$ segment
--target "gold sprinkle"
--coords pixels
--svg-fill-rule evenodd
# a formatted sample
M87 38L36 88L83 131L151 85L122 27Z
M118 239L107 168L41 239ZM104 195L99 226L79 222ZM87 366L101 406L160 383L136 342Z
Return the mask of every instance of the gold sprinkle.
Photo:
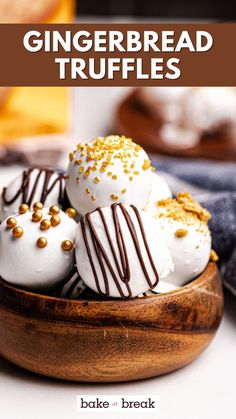
M86 188L86 193L89 194L91 193L91 190L88 188Z
M61 220L59 216L57 215L53 215L50 219L52 227L55 227L60 224Z
M126 169L124 169L124 173L126 174L130 174L132 172L130 170Z
M29 206L26 204L21 204L19 207L19 213L22 214L26 213L29 209Z
M150 168L151 166L151 161L149 159L145 159L143 164L142 168L144 171Z
M79 165L82 164L83 160L81 159L78 160L77 161L76 159L75 164Z
M117 180L117 175L113 175L112 178L113 180Z
M64 240L63 242L62 240L61 246L62 250L67 251L71 251L73 248L73 243L69 240Z
M81 166L79 170L79 173L83 173L84 169L84 166Z
M85 171L84 175L84 179L85 178L89 177L91 169L89 168Z
M119 199L118 195L112 194L110 196L113 201L117 201Z
M14 238L19 238L23 236L24 232L22 228L18 226L17 226L13 228L12 234Z
M32 221L35 222L40 222L42 218L42 213L38 211L34 211L36 212L33 212L32 217Z
M133 177L131 175L129 178L130 182L134 181L133 180Z
M103 173L106 171L106 167L102 166L100 169L100 172Z
M46 219L43 219L40 223L40 229L43 231L47 230L51 227L51 223L50 220Z
M135 164L133 163L132 164L131 162L130 167L132 170L135 166Z
M97 184L100 183L101 179L100 177L95 177L93 181L96 185Z
M95 201L96 200L96 196L94 195L92 195L91 198L91 200Z
M50 207L49 212L50 215L56 215L60 213L60 208L58 206L54 205Z
M17 223L17 220L13 217L11 217L7 219L6 224L6 225L8 229L12 229L12 228L16 227Z
M69 155L69 160L72 161L73 161L75 155L74 152L70 152Z
M133 174L135 175L139 175L139 171L134 171Z
M173 218L171 219L181 221L185 224L190 225L200 221L202 225L206 225L211 216L209 212L205 209L196 201L192 197L188 192L182 192L178 194L176 199L169 198L164 200L157 201L156 205L158 209L159 217L164 216L168 218Z
M181 238L187 236L188 232L189 231L185 229L181 229L181 228L177 230L176 229L175 235L176 237Z
M124 190L123 188L121 192L123 193L121 194L127 193L125 192L127 191L125 187Z
M45 248L47 246L48 242L46 238L44 237L39 237L37 240L36 244L38 248Z
M36 202L35 204L34 202L33 209L35 211L44 209L43 208L43 204L40 202Z
M66 210L66 214L71 218L74 218L75 217L77 213L75 209L73 208L69 208Z
M107 174L107 176L112 176L112 172L109 171Z
M155 167L151 167L151 171L154 172L155 172Z
M216 262L219 260L219 257L216 252L212 249L210 253L210 259L211 261Z

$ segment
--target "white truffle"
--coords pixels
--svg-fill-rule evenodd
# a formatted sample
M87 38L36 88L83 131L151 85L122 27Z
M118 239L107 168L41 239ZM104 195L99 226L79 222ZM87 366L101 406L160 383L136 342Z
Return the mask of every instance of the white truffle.
M124 204L133 204L142 209L147 204L151 190L151 175L152 173L150 161L145 151L131 140L123 136L118 136L112 135L107 137L99 137L86 144L78 144L77 150L70 154L70 161L67 172L66 190L70 201L79 214L83 215L94 210L99 206L108 206L115 202L120 202Z
M198 130L198 132L213 132L225 127L235 125L236 121L236 92L234 88L214 87L203 87L201 88L193 88L183 103L183 109L186 127L192 129Z
M196 146L200 141L200 137L199 132L195 127L194 129L190 126L186 128L186 126L182 126L174 123L175 124L169 123L167 123L162 126L160 130L160 134L166 144L179 149L183 149L190 148Z
M159 225L155 220L143 211L139 210L135 207L121 204L114 204L111 206L98 209L92 213L85 216L79 223L76 238L75 252L78 272L87 286L97 293L111 297L122 298L135 297L145 292L156 285L159 276L160 281L167 275L173 267L169 251L162 239Z
M8 216L17 213L20 205L23 203L29 205L32 210L32 204L38 201L43 203L45 207L55 204L61 207L64 198L65 182L64 175L58 173L52 169L45 169L31 168L23 171L20 175L13 179L11 183L5 188L3 190L1 197L1 204L0 217L1 221Z
M139 295L138 298L146 297L147 296L151 296L153 295L166 293L171 292L177 289L178 287L165 281L161 281L157 284L159 285L153 289L151 289L142 294Z
M32 222L32 216L33 212L29 211L23 214L17 214L13 216L16 221L16 225L24 230L22 237L16 238L13 236L14 232L14 228L8 228L7 225L8 218L4 220L0 227L0 274L2 278L8 282L20 287L25 287L34 290L46 290L51 288L63 281L74 269L74 247L69 251L62 250L62 242L67 240L74 244L77 225L75 221L62 211L59 212L60 224L42 231L40 227L40 222ZM41 210L42 215L42 219L50 220L51 216L48 208ZM38 247L37 243L38 239L44 237L47 241L47 245L43 248Z
M171 199L157 203L155 218L162 232L162 236L163 242L167 245L170 252L174 266L174 270L169 273L163 280L177 287L182 286L195 278L203 272L210 258L211 244L211 235L207 225L207 221L210 216L208 212L201 207L189 194L184 193L177 195L177 200ZM158 285L155 290L158 292Z
M164 178L160 175L156 173L152 173L152 177L151 192L150 197L148 203L144 209L149 212L153 213L153 209L155 212L156 203L160 200L166 199L173 196L170 189L167 183Z
M182 111L180 105L189 91L189 87L146 87L139 89L138 93L140 98L146 105L150 110L151 113L159 119L161 118L164 122L171 123L178 123L178 122L182 115Z
M87 288L85 284L78 274L77 269L66 282L59 289L55 290L54 294L53 295L57 297L71 299L78 299L86 288Z

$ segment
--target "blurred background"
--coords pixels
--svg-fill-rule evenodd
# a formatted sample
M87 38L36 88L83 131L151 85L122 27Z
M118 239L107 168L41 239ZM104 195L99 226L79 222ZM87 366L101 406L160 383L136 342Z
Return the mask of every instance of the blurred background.
M99 1L93 0L77 0L77 15L110 16L118 15L123 16L127 15L141 18L146 17L170 19L196 18L211 19L224 19L231 20L236 17L236 10L234 2L227 0L223 2L217 2L213 0L200 0L193 2L186 0L170 0L167 2L162 2L154 0L148 0L144 1L140 0L122 0L124 1L108 0Z
M135 89L129 88L76 88L72 89L61 87L0 87L0 163L11 168L13 163L25 165L41 164L64 168L66 164L66 155L72 143L99 135L104 135L112 132L125 134L132 137L149 151L160 155L198 159L203 158L228 161L236 161L235 127L236 123L236 96L234 88L163 88L159 87ZM184 21L203 21L233 20L236 13L235 5L229 1L215 3L211 0L206 1L190 2L185 0L164 2L132 0L121 1L107 0L101 1L83 0L0 0L0 23L32 23L36 22L55 23L86 22L90 21L105 22L124 21L128 22L143 21L150 21L160 22L165 20ZM0 186L4 181L5 175L0 182ZM7 170L6 177L11 172Z

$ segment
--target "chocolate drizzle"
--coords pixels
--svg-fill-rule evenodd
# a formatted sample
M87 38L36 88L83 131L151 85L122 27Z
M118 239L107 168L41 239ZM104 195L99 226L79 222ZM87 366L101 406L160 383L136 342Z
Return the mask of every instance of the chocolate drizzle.
M93 273L98 294L108 297L110 294L107 270L109 271L113 279L119 293L122 298L131 298L133 295L129 284L131 277L128 250L125 242L125 238L122 230L117 209L120 209L128 227L138 258L140 264L148 285L152 289L157 285L159 280L158 273L155 266L148 243L143 223L139 211L135 206L131 205L137 220L143 242L148 258L156 279L152 282L146 267L142 253L140 243L136 229L131 216L125 207L121 204L116 203L111 205L113 219L116 237L116 243L118 248L119 258L117 256L117 252L109 231L109 227L107 223L102 208L96 210L100 215L113 258L111 261L97 233L92 221L92 217L89 213L80 221L83 237L87 252L88 257ZM102 292L99 275L96 269L94 261L95 254L103 276L105 292ZM90 247L87 235L86 224L87 224L91 237L94 250ZM123 292L121 285L122 283L126 285L127 295ZM114 261L117 272L117 274L113 268Z
M54 170L50 169L39 169L32 168L23 171L22 178L22 182L20 187L12 197L8 199L6 195L7 195L7 188L3 188L2 197L3 203L6 205L12 205L21 195L21 202L31 206L34 201L35 196L39 182L42 176L44 176L44 180L40 198L39 201L44 204L48 196L56 186L59 182L58 204L62 205L64 198L64 191L63 182L65 178L64 174L57 174ZM31 176L34 170L39 170L34 183L30 189L30 184ZM55 174L57 176L54 181L50 184L51 177Z

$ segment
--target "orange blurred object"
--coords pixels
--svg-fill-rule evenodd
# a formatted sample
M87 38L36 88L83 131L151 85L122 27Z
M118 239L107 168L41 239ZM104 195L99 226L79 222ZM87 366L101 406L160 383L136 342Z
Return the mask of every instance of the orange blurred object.
M48 134L62 134L68 129L69 123L69 96L68 89L63 87L0 87L0 145L10 145L21 139L33 136ZM75 4L74 0L0 0L0 23L70 23L74 20Z

